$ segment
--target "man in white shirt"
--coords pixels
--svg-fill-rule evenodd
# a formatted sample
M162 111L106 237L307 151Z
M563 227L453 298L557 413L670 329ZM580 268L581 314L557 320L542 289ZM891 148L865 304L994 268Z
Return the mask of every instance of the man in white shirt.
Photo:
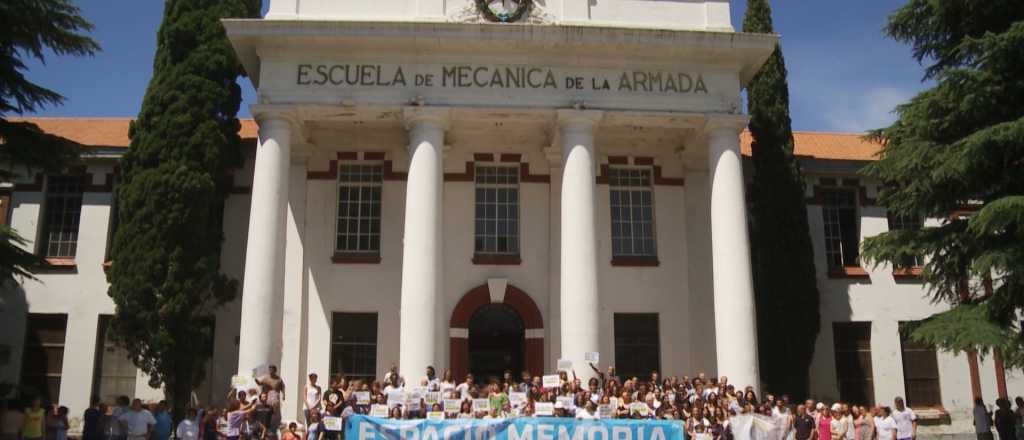
M189 408L185 419L180 422L176 429L176 438L179 440L198 440L198 424L196 423L197 411L193 408Z
M124 432L128 440L143 440L148 439L156 422L152 414L147 410L143 408L141 400L136 398L132 402L130 409L119 416L119 420L124 428Z
M892 417L892 410L888 407L883 407L881 417L877 418L875 428L876 430L877 440L895 440L897 428L895 420Z
M894 401L896 409L893 411L892 416L896 424L897 430L897 440L908 440L916 438L917 424L917 417L913 410L906 406L902 397L896 397Z

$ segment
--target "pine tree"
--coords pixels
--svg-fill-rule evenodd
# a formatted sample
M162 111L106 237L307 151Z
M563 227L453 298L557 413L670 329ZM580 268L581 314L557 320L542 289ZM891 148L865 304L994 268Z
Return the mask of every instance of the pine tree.
M129 129L131 144L121 163L122 176L116 191L119 221L113 244L109 294L117 305L112 327L117 341L126 348L136 365L151 376L150 386L162 386L178 418L182 417L192 389L203 379L204 367L211 353L215 308L234 298L238 283L220 273L220 254L223 237L223 209L229 183L225 177L241 162L238 111L242 95L236 81L243 72L219 20L225 17L253 17L259 13L259 0L170 0L165 3L164 17L159 32L153 72L138 118Z
M793 139L789 109L789 97L786 66L780 47L776 45L774 52L748 85L749 128L753 138L752 149L753 179L751 219L752 267L757 309L760 369L767 391L790 394L793 398L802 398L808 394L808 373L819 328L819 297L804 197L804 183L793 153ZM742 31L753 33L774 33L768 0L748 0Z
M68 0L5 0L0 3L0 166L0 178L7 179L36 172L57 173L78 160L79 144L45 133L35 124L25 121L9 121L5 115L37 112L46 106L63 104L64 97L57 92L32 82L25 75L27 67L23 58L28 56L45 62L45 52L49 51L57 55L90 56L99 50L99 45L85 33L93 29L92 24L80 15L80 10ZM12 227L0 225L0 277L7 279L14 275L32 279L31 271L46 261L24 248L27 243Z
M927 64L925 78L935 85L896 108L897 120L890 126L871 133L884 144L880 160L866 167L865 173L886 183L878 199L895 216L938 219L940 225L919 230L894 230L865 240L862 255L873 264L884 262L899 264L909 257L924 256L923 279L933 301L949 303L951 309L928 318L911 333L911 338L954 352L1002 353L1007 366L1024 367L1024 342L1018 320L1024 309L1024 105L1024 2L1017 0L950 0L945 1L913 0L890 15L885 32L895 40L909 44L918 63Z

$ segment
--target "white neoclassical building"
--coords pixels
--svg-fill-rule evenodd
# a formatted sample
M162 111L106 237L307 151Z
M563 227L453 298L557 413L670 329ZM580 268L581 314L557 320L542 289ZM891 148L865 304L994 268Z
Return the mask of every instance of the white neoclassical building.
M259 97L243 124L249 160L234 175L235 190L227 200L222 269L243 282L239 299L218 312L209 381L196 393L200 400L217 402L233 375L267 363L278 365L288 386L285 416L297 416L307 372L379 378L394 364L410 379L419 378L427 365L482 376L512 371L552 372L560 359L570 360L578 376L589 376L585 355L598 352L601 366L615 364L623 374L727 375L734 384L759 384L743 165L746 118L741 112L741 90L773 49L777 37L733 32L727 0L624 1L620 0L380 0L373 2L271 0L266 18L223 22ZM797 133L796 150L808 180L808 211L822 297L822 328L812 368L811 391L820 399L886 403L899 394L937 423L935 431L969 432L971 396L991 398L1024 388L1020 373L1003 371L999 361L944 353L906 342L899 327L938 311L910 269L862 266L856 253L860 239L894 227L918 227L920 222L891 218L873 201L878 185L858 173L880 148L851 134ZM159 396L105 335L112 308L105 277L117 163L127 144L127 119L33 119L45 130L87 144L87 168L65 176L29 175L0 187L3 221L17 228L52 265L37 281L4 291L0 329L0 380L35 387L80 413L91 394Z

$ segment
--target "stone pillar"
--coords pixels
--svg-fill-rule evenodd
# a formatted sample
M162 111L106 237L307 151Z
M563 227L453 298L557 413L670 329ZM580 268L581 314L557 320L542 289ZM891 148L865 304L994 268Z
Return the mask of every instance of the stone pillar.
M435 364L438 359L438 345L441 340L438 331L441 322L439 302L442 298L443 252L442 230L443 226L443 156L444 134L449 122L450 111L446 108L420 107L408 107L403 110L403 118L410 137L409 151L410 161L406 190L406 197L401 287L399 367L408 384L413 385L424 375L426 366Z
M286 207L289 196L290 142L292 130L292 121L288 113L255 106L252 110L259 125L260 144L256 152L242 293L241 315L240 322L238 371L242 374L246 374L261 364L276 364L280 354L281 322L284 281L285 231Z
M603 114L599 111L558 110L559 135L562 157L561 201L560 216L561 249L560 266L561 275L560 288L560 333L561 358L571 360L576 373L582 376L584 382L594 374L584 360L585 352L599 352L599 334L600 312L597 279L597 250L595 217L596 169L594 138L595 129Z
M749 118L738 115L717 115L710 117L705 128L708 140L710 191L710 210L717 365L719 374L727 376L738 389L750 385L759 391L760 382L757 349L756 320L744 186L739 134L746 125Z

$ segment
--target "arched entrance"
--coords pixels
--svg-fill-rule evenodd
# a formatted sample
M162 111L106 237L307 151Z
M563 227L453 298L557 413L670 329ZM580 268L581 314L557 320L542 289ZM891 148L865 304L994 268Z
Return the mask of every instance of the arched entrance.
M456 381L461 381L470 370L476 375L501 374L506 368L515 371L527 370L532 375L542 374L544 361L543 345L544 337L542 316L539 309L529 295L502 279L491 279L485 284L477 287L466 293L454 308L450 322L450 365Z
M511 370L517 377L524 367L525 329L523 322L518 313L511 307L503 303L491 303L478 307L471 318L468 328L469 371L479 380L491 377L501 378L504 370Z

